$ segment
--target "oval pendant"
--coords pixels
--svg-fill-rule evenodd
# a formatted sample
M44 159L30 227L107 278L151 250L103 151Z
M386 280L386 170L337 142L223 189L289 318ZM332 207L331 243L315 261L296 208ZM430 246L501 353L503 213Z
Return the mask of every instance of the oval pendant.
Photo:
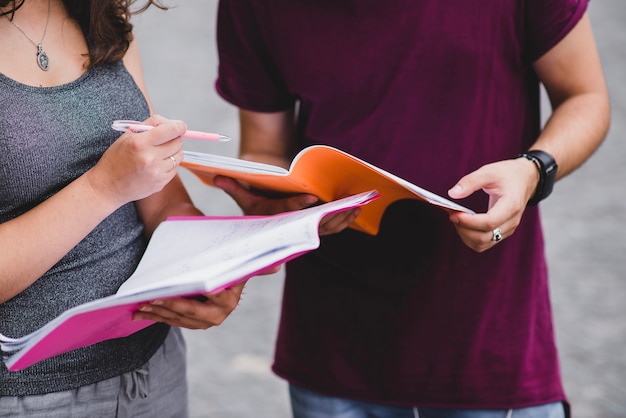
M49 69L49 59L47 55L40 46L39 46L37 54L37 63L41 70L46 71Z

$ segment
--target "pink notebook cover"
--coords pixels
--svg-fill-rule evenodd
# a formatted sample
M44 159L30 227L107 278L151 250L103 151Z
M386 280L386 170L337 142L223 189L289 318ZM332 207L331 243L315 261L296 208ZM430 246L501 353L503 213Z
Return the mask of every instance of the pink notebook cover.
M64 321L51 332L40 340L7 368L11 371L20 370L43 360L75 349L111 339L125 337L141 330L155 323L147 320L132 321L132 314L137 311L141 303L147 302L149 300L141 300L104 307L74 315ZM253 273L248 276L221 286L210 291L194 292L190 294L183 294L169 297L181 297L218 292L257 274ZM299 253L273 264L279 265L304 253ZM268 268L274 267L271 264Z

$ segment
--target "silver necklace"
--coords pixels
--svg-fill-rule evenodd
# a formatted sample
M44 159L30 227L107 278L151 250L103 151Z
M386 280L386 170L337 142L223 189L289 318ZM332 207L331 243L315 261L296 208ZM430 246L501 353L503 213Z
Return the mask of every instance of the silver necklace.
M51 11L50 6L50 0L48 0L48 11L46 23L42 37L39 43L36 43L24 32L25 31L6 15L5 16L9 22L19 30L37 49L36 58L37 56L37 63L40 69L46 72L49 68L50 61L46 53L43 49L42 44L46 35L50 18Z

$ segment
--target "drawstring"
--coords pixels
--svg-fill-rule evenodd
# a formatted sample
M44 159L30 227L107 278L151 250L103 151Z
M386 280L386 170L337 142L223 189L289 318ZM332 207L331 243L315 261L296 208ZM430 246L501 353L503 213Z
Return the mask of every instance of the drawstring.
M147 398L148 394L148 378L149 372L146 364L144 366L129 373L124 374L121 376L122 380L121 384L128 399L133 400L139 397L143 398Z
M414 407L413 410L414 418L420 418L419 411L417 407ZM512 418L513 410L514 409L509 409L505 418Z

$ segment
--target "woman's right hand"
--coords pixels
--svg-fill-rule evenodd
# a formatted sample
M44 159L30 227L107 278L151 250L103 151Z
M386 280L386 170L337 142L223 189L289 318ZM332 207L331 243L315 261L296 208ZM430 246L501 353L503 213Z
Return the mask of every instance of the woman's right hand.
M143 123L153 125L154 129L139 133L128 132L119 137L103 155L97 164L86 173L90 184L98 196L118 206L144 198L162 190L177 174L178 164L182 161L183 155L182 149L183 143L181 136L186 130L185 122L174 120L168 120L159 116L152 116Z
M4 250L0 252L0 303L17 295L40 277L72 249L104 219L124 204L144 198L162 190L176 175L177 167L169 157L174 157L178 163L183 157L181 136L186 128L184 122L167 120L155 115L144 122L155 125L154 129L140 133L125 133L104 153L96 165L55 194L27 212L0 225L0 244ZM34 260L31 254L40 254Z

